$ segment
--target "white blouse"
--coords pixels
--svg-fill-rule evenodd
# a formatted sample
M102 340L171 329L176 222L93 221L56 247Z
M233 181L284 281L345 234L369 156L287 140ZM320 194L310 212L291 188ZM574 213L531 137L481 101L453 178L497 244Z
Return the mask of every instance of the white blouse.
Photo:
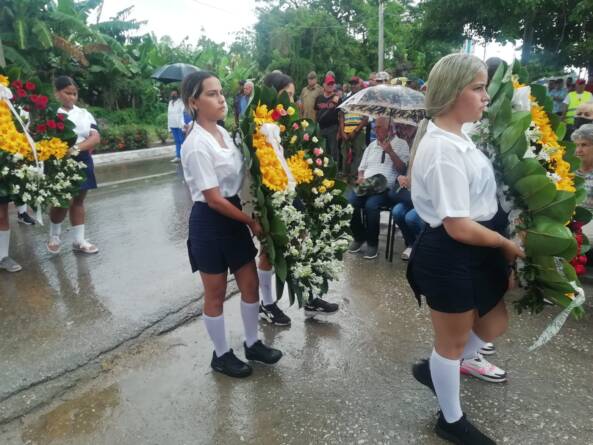
M226 130L219 126L217 127L223 137L226 147L221 147L213 136L195 122L193 128L182 145L181 158L185 181L189 188L193 201L206 202L202 191L218 187L223 197L231 197L238 194L244 178L244 166L243 155Z
M98 131L98 127L95 119L91 113L87 110L74 105L70 111L63 108L58 108L58 113L67 115L67 118L76 126L73 130L77 136L76 144L80 143L90 136L91 131Z
M498 209L496 193L497 188L493 168L489 159L478 149L466 133L461 137L439 128L430 120L427 130L418 147L412 170L412 181L411 192L414 206L420 217L432 227L439 227L446 217L467 217L475 221L487 221L494 217Z

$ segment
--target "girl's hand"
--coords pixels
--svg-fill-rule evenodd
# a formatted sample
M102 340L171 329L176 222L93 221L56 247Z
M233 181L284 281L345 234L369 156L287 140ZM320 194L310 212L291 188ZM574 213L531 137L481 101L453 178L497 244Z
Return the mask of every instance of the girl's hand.
M262 227L258 221L254 219L252 219L252 220L248 225L250 229L254 236L258 237L256 238L260 238L262 237L264 232Z

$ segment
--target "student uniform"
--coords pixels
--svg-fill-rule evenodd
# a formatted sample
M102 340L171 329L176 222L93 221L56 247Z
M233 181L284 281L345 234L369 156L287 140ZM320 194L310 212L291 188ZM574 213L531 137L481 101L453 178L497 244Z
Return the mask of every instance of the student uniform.
M228 200L237 208L242 209L238 195L245 175L243 155L226 130L218 125L218 130L223 137L226 147L221 147L213 136L195 122L183 145L181 154L185 181L189 188L194 204L191 211L189 223L189 234L187 244L190 263L193 272L199 271L211 274L220 274L229 270L233 273L256 257L257 251L246 224L223 215L209 207L202 191L218 187L222 196Z
M59 109L57 113L65 114L70 121L75 125L74 131L77 136L76 144L81 143L90 136L91 131L98 131L98 127L95 119L89 111L83 108L77 107L75 104L71 110ZM74 159L87 165L85 170L86 178L80 187L81 191L93 189L97 188L97 184L94 169L93 159L90 151L81 151Z
M482 316L495 307L507 290L510 270L501 250L497 248L473 246L458 242L448 235L441 221L448 217L466 217L502 234L506 231L506 217L499 207L496 195L496 181L491 163L466 134L462 137L439 128L431 121L428 125L427 131L418 148L412 171L412 199L417 213L427 224L415 244L408 267L407 277L419 303L422 294L431 309L447 313L459 313L474 309Z

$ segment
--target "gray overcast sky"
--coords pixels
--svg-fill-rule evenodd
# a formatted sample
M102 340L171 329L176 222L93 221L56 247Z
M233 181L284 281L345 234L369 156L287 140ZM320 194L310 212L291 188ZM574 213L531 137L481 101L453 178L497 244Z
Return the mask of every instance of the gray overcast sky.
M256 23L255 0L105 0L101 19L105 20L113 16L119 11L133 5L134 7L132 17L138 20L147 20L148 22L141 31L152 31L159 37L168 35L178 44L185 36L189 36L191 44L195 42L201 35L202 26L206 36L217 42L230 43L234 40L232 34L246 27L251 27ZM97 20L93 15L91 21Z

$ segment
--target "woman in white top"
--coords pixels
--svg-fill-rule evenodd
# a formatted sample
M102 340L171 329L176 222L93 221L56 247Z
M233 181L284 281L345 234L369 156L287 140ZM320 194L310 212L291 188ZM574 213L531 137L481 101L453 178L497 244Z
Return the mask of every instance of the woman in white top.
M170 99L168 105L168 126L173 136L176 147L176 156L172 160L172 162L180 162L180 157L181 147L184 140L183 128L185 127L183 116L184 107L182 101L179 97L179 91L177 88L173 88L170 93Z
M244 350L247 359L270 364L276 363L282 356L281 351L265 346L258 338L258 326L259 306L258 279L255 262L257 252L248 229L256 236L262 236L262 228L258 222L242 211L238 193L241 188L245 172L242 153L224 128L217 125L217 121L224 118L226 111L226 103L219 80L211 73L201 71L187 75L181 86L183 102L193 120L181 153L184 176L194 202L189 221L188 251L192 272L199 271L204 287L203 319L208 333L214 345L214 350L211 365L214 370L233 377L245 377L251 374L253 368L237 358L227 344L223 311L223 304L226 293L228 271L234 274L241 293L241 311L245 334Z
M58 112L66 115L69 120L75 124L74 132L77 136L75 147L79 152L75 159L86 164L85 172L86 178L80 187L80 193L73 198L69 208L50 208L50 238L47 244L48 251L53 254L59 253L61 249L61 225L67 213L69 213L74 236L73 251L85 254L95 254L99 252L97 247L85 239L85 215L84 202L88 190L97 188L91 151L101 142L97 124L92 114L85 109L75 106L78 98L78 89L73 79L67 76L59 76L54 80L55 96L62 105Z
M441 410L436 427L436 434L454 443L478 445L495 443L471 425L461 410L459 393L460 379L460 358L471 358L485 344L506 331L508 315L502 298L512 282L511 267L517 256L523 256L522 250L501 234L504 228L496 196L496 181L491 163L462 130L462 124L479 120L489 100L486 88L488 78L485 64L476 57L463 54L452 54L441 59L432 69L427 83L426 108L430 121L421 124L415 143L417 147L411 167L411 190L414 207L427 225L414 247L408 268L408 279L418 299L423 294L430 308L435 340L431 357L413 366L414 377L436 393Z

